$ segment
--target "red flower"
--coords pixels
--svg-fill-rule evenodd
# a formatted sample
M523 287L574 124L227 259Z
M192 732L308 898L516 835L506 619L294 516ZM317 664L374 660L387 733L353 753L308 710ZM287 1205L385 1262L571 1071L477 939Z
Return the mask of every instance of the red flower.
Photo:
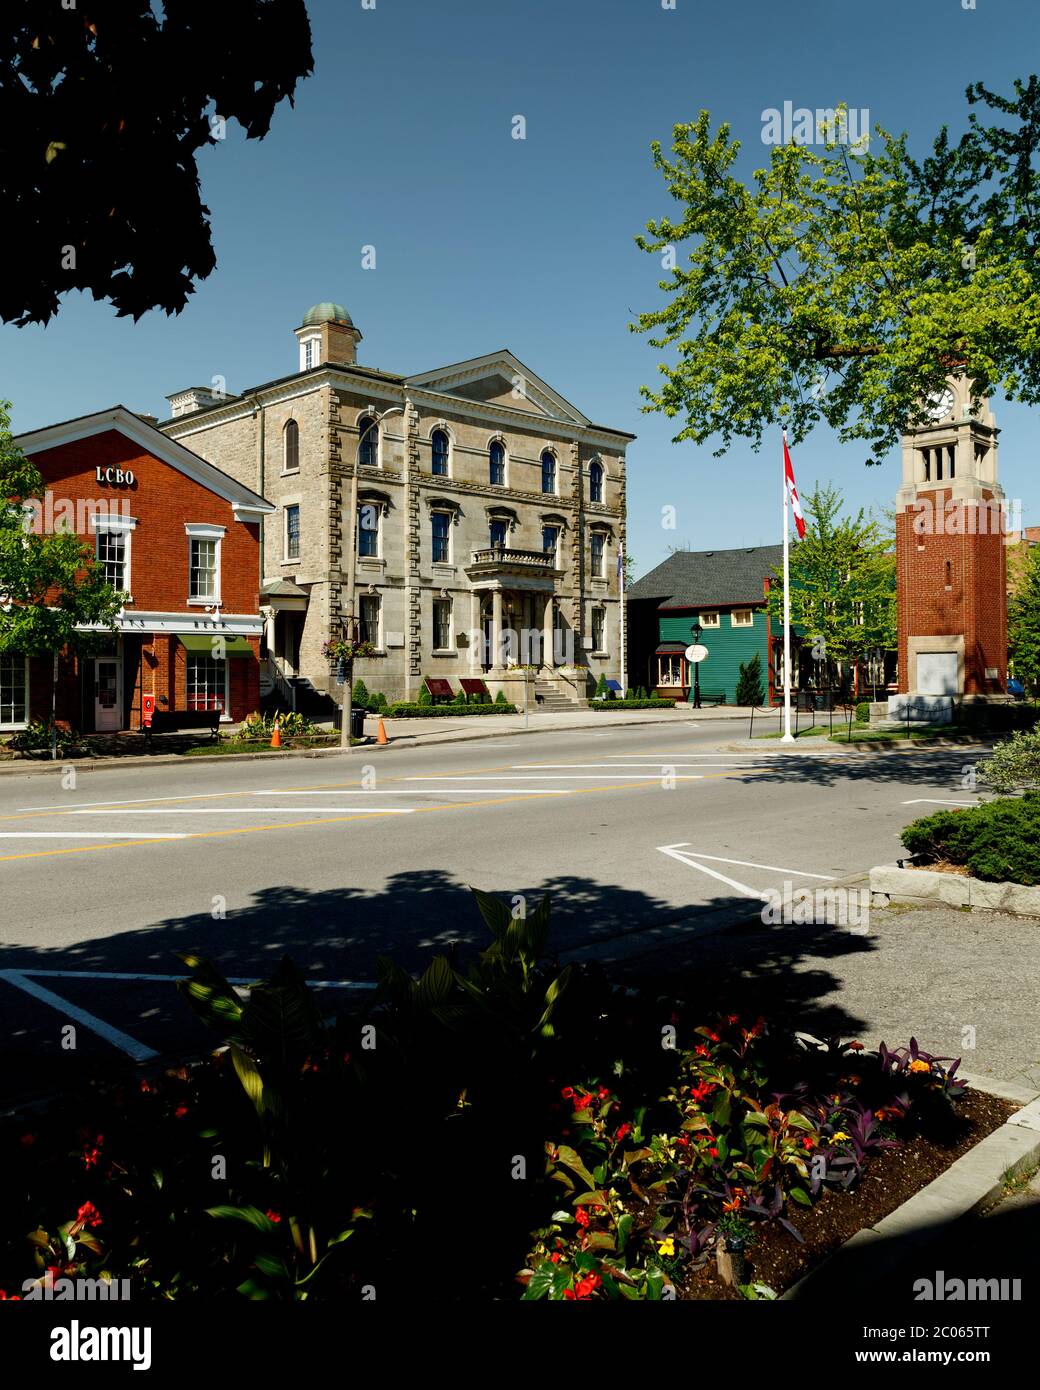
M102 1224L102 1218L100 1213L91 1201L87 1201L77 1210L77 1221L88 1227L95 1228Z
M807 1151L813 1149L815 1146L815 1141L809 1137L805 1137L802 1141L804 1147Z
M708 1030L706 1035L711 1041L716 1043L720 1041L720 1036L716 1033L710 1030Z
M36 1135L32 1133L27 1133L21 1136L20 1141L21 1145L26 1148L32 1147L36 1140Z
M578 1207L575 1211L575 1220L577 1224L583 1228L587 1228L591 1222L588 1213L584 1207Z
M575 1111L580 1112L588 1108L593 1103L594 1097L591 1093L587 1095L577 1098L574 1103L574 1107Z
M282 1218L280 1214L272 1209L268 1209L265 1214L268 1219L275 1224L279 1224Z
M147 1080L143 1079L140 1081L139 1088L140 1092L144 1094L151 1093L153 1089L152 1085Z
M0 1289L0 1301L21 1301L21 1296L17 1295L8 1295L5 1290Z
M698 1044L694 1050L696 1056L709 1057L711 1052L705 1044Z
M601 1085L598 1090L598 1096L600 1099L604 1099L611 1094L610 1093L609 1088Z
M864 1050L864 1046L861 1042L853 1041L847 1045L849 1050L856 1051Z
M739 1015L735 1014L725 1016L724 1022L729 1026L733 1026L739 1023Z
M573 1088L568 1086L563 1088L561 1091L561 1097L565 1099L573 1099L576 1093Z
M175 1117L179 1119L188 1114L188 1106L182 1102L176 1108L174 1112Z
M715 1088L714 1084L702 1080L696 1087L691 1087L690 1092L691 1096L695 1101L700 1102L709 1096Z
M630 1122L625 1122L619 1126L615 1136L616 1141L620 1141L624 1139L632 1129L632 1126Z
M684 1135L677 1137L675 1142L677 1147L689 1148L689 1138Z
M709 1155L713 1158L718 1158L719 1154L717 1147L711 1146L707 1151Z
M561 1261L562 1257L560 1253L557 1251L550 1254L549 1258L552 1263L557 1264Z
M578 1299L588 1298L601 1284L602 1280L598 1274L590 1273L578 1281L573 1290L574 1296Z

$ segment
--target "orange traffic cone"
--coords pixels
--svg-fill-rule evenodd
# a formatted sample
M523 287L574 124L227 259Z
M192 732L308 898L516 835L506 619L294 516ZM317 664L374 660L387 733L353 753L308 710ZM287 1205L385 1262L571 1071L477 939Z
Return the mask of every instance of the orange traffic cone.
M277 718L274 725L270 744L270 748L275 749L281 748L282 744L280 729Z
M378 722L376 743L380 745L384 745L388 744L388 740L383 720L381 717Z

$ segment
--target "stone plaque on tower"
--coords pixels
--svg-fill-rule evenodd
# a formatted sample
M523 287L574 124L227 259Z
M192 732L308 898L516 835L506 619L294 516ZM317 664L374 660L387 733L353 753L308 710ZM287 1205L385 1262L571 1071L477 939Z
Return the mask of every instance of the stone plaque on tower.
M911 717L945 720L951 715L953 700L1004 696L1006 689L1007 637L1005 534L1007 509L998 478L998 430L987 400L972 410L970 383L962 376L951 377L945 389L928 399L928 423L903 436L903 481L896 497L896 532L900 695L890 701L890 716L906 718L908 698Z

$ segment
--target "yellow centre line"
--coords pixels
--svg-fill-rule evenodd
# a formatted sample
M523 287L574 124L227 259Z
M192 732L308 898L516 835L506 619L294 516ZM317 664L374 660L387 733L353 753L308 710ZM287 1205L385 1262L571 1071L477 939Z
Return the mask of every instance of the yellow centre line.
M192 840L281 831L290 828L317 827L388 816L383 809L342 816L284 822L266 825L187 833L179 840L159 839L136 840L62 849L29 851L0 856L0 863L23 859L98 852L149 845L182 845ZM471 809L504 804L527 804L538 799L556 800L555 793L549 793L520 796L512 795L471 801L416 807L411 814ZM656 777L638 783L608 784L571 790L570 795L591 795L606 791L625 792L660 786L662 778ZM716 774L707 774L699 780L713 780L736 774L720 772ZM194 798L169 798L174 801Z

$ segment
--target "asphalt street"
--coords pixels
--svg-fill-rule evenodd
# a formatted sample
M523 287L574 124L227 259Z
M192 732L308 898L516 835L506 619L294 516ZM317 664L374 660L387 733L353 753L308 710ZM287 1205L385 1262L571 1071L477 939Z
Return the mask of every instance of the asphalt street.
M82 773L70 789L52 769L0 779L0 1007L3 1019L3 1096L33 1094L113 1056L143 1062L203 1046L208 1039L173 989L181 952L198 951L242 984L263 977L286 952L329 996L371 987L380 954L415 969L454 942L463 956L486 938L467 884L530 902L552 895L554 948L567 957L600 959L622 973L686 972L687 984L708 961L729 995L758 988L777 1009L854 1033L871 1028L867 1003L844 1007L842 978L867 971L862 999L870 1001L870 962L880 954L877 934L824 923L768 927L768 947L748 936L767 890L834 887L900 855L900 828L921 813L977 799L963 788L963 769L979 754L962 749L848 754L826 743L787 752L765 740L751 753L732 750L733 728L721 722L512 735L426 748L363 748L336 758L183 763ZM922 1032L949 998L917 999ZM76 1049L63 1050L61 1028L75 1023ZM802 968L809 957L826 959L826 968Z

